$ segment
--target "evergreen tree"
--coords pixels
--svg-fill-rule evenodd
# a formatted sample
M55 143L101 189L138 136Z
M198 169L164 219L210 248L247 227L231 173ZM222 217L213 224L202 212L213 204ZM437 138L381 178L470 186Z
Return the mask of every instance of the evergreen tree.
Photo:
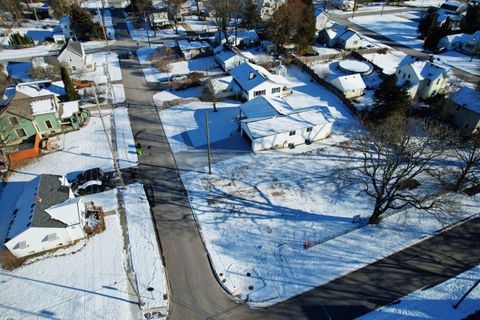
M73 83L71 79L68 71L65 67L61 67L61 77L64 84L64 86L66 94L65 96L67 101L73 101L78 100L80 99L79 95L75 90Z
M98 39L102 37L102 32L100 24L92 22L92 17L90 13L82 9L76 4L71 7L70 12L70 20L71 28L78 40L85 41L93 40L94 39Z
M469 5L466 13L461 23L462 29L465 33L467 33L471 34L479 30L480 30L480 4L475 4L477 5Z
M249 29L255 29L261 20L261 18L257 10L257 5L255 0L247 0L244 9L245 20L244 21L245 26Z
M411 99L407 91L408 82L401 85L397 85L397 78L395 74L391 75L387 75L383 76L383 81L376 90L373 97L374 105L375 109L371 115L375 119L384 119L396 114L405 114L411 104Z
M302 9L301 19L296 31L295 39L294 39L300 50L308 47L313 44L315 40L316 28L316 20L314 6L312 0L302 0L303 4Z
M423 39L429 35L432 28L438 25L438 13L436 9L429 9L425 15L422 18L419 23L417 30L418 33L420 38Z

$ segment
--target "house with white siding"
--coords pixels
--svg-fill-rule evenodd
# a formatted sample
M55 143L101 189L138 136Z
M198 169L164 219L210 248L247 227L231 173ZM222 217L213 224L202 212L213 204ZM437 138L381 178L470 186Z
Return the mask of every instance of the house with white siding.
M74 198L68 183L64 177L55 175L41 175L26 184L18 198L11 201L16 201L12 214L12 219L8 229L5 245L11 253L17 257L22 257L57 248L70 244L80 239L85 238L86 234L84 227L86 226L86 206L81 198Z
M222 69L227 72L244 63L248 61L248 59L242 55L237 52L235 52L226 46L224 45L220 45L214 49L214 57L215 61L219 64Z
M263 150L287 148L295 148L295 146L303 144L310 144L315 141L326 138L331 134L333 122L326 108L322 109L298 111L293 108L284 100L277 98L259 96L243 104L240 108L240 123L242 134L249 144L254 152Z
M365 44L364 40L355 32L350 30L348 30L339 37L337 41L337 46L338 46L343 49L348 50L354 50L362 48Z
M442 67L436 65L428 61L417 61L417 60L409 58L397 67L396 75L397 77L397 84L401 85L406 83L408 92L412 98L416 98L427 99L445 91L447 80L447 71Z
M330 83L343 93L346 99L350 99L358 97L363 95L366 86L360 74L356 73L358 74L353 74L344 76L340 76L333 79Z
M278 97L282 97L292 92L289 88L290 83L288 81L284 76L273 74L264 68L260 66L247 62L246 62L229 71L231 75L241 91L240 96L246 100L250 100L258 96Z
M70 39L67 43L62 49L58 57L58 61L62 64L66 65L70 70L72 74L82 73L82 72L91 70L93 67L92 55L86 56L82 43Z

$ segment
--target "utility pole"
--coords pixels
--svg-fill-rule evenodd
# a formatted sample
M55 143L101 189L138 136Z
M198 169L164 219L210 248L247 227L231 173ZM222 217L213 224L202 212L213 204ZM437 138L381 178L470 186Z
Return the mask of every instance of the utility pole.
M150 48L151 46L149 34L150 25L149 24L146 20L146 13L144 10L144 21L146 24L146 29L148 44Z
M112 156L115 168L121 184L122 190L125 190L125 186L118 162L110 139L109 138L105 123L102 114L99 104L99 102L97 92L97 88L95 84L94 88L94 92L95 100L97 108L102 124L105 136Z
M99 16L99 20L101 25L104 38L107 48L107 50L110 54L110 48L106 33L105 25L104 20L103 14L101 14L99 9L97 5L97 13Z
M211 166L211 157L210 142L209 131L208 116L208 112L205 113L206 117L206 131L207 141L208 159L208 166L209 168L208 173L210 174L212 173Z

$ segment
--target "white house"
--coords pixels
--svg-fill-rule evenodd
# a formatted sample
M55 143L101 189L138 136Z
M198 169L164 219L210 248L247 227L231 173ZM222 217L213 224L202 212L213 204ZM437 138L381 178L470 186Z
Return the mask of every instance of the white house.
M360 36L355 32L350 30L348 30L339 37L337 41L337 46L341 47L342 49L349 50L355 50L363 47L364 46L364 42Z
M215 77L210 77L206 80L205 85L207 90L213 94L216 99L220 99L230 97L236 96L240 91L238 87L234 81L232 76L225 76L217 78Z
M415 61L411 62L401 63L397 69L396 73L397 79L397 83L400 85L406 83L408 84L408 92L413 99L419 97L423 99L427 99L439 93L444 93L447 82L447 73L445 69L428 61Z
M473 133L479 133L480 129L480 93L472 88L467 87L463 87L448 98L453 103L447 107L452 120L462 132L464 135L470 135Z
M480 55L480 30L472 34L463 34L465 33L459 34L449 35L444 37L440 39L438 47L444 47L448 49L452 49L472 55Z
M211 55L211 50L210 46L207 42L201 41L192 41L192 42L184 40L178 40L178 45L183 57L185 60L189 60L194 58L208 56L206 55Z
M247 119L241 120L241 128L242 134L251 145L253 152L264 150L286 148L293 148L298 145L303 144L309 144L314 141L326 138L331 134L333 121L328 119L321 110L311 110L307 111L303 111L270 117Z
M33 180L24 187L21 194L16 200L13 217L8 230L5 245L15 257L22 257L67 245L85 237L85 205L80 198L74 198L72 193L64 177L55 175L40 175Z
M290 93L289 84L290 84L286 78L280 75L274 75L264 68L260 66L246 62L231 70L230 73L241 91L241 96L246 100L250 100L261 95L272 97L281 97Z
M253 46L259 42L259 37L255 30L237 30L231 33L233 34L228 35L229 43L235 46ZM223 33L217 32L215 35L215 43L222 44L226 42Z
M333 79L330 83L343 93L346 99L351 99L363 95L366 86L360 74L350 74L352 75L341 76Z
M87 59L82 43L70 39L67 44L63 47L61 52L58 57L59 62L66 65L70 70L72 74L79 73L92 69L93 65L91 59Z
M227 72L244 63L248 61L248 59L242 55L235 52L222 44L214 49L214 58L223 70Z
M329 21L324 29L320 30L319 34L318 35L318 42L322 44L324 44L329 47L335 47L337 44L338 40L342 34L343 35L346 31L346 30L345 26Z
M319 15L316 16L316 30L319 31L325 29L329 20L329 15L325 12L322 11Z

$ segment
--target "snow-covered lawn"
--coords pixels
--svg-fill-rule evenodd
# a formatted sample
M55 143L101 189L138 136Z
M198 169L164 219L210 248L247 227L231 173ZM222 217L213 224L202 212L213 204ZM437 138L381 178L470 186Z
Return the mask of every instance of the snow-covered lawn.
M415 243L423 236L431 234L443 226L431 216L410 212L401 213L385 218L381 225L363 227L358 222L371 213L372 203L354 182L338 178L360 161L351 144L351 135L357 125L355 119L337 97L318 84L310 82L310 77L296 67L289 67L287 78L293 85L293 94L286 99L294 109L321 108L335 119L332 136L308 146L300 146L292 150L266 151L253 155L237 130L238 103L221 104L217 113L213 112L211 106L197 103L177 106L161 111L160 115L168 139L181 170L181 176L216 273L228 291L248 301L252 306L268 306L332 280L380 259ZM208 112L212 142L213 174L206 174L205 127L205 112ZM465 198L462 202L464 215L479 211L474 199ZM306 251L303 247L304 240L309 240L315 245ZM193 158L197 158L196 167L191 166Z
M466 292L479 280L480 266L476 267L433 287L418 290L404 297L397 303L377 309L379 310L371 312L360 318L364 320L371 319L381 320L392 319L463 319L479 310L480 302L480 286L478 285L468 295L458 308L454 310L453 305L457 303Z
M122 80L122 75L119 61L117 53L111 52L112 53L104 52L92 53L92 59L95 66L95 71L85 73L81 75L81 80L89 80L94 81L98 84L103 84L108 82L108 78L106 74L108 69L109 76L111 81L117 81Z
M421 50L423 47L423 41L417 38L417 30L418 22L412 21L406 18L399 16L403 14L386 14L382 15L378 15L358 16L354 18L349 18L348 20L363 27L382 35L396 42L412 48Z
M87 240L82 240L73 247L56 251L54 255L21 267L11 272L0 269L0 281L2 285L0 296L0 313L4 319L32 318L37 319L110 319L113 314L116 319L132 319L130 308L137 308L136 296L127 293L128 281L126 274L124 262L123 239L118 216L114 215L105 217L106 229L103 233L94 236ZM77 250L75 254L68 254Z
M470 73L480 76L480 58L476 57L468 56L453 50L434 56L438 59L444 64L458 68Z
M257 64L259 64L270 63L274 61L274 59L272 55L265 51L260 47L254 47L256 48L252 48L241 50L240 50L243 55L247 58L253 61Z
M158 106L162 106L166 102L168 102L180 99L189 99L198 98L202 95L203 91L203 87L194 87L184 90L161 91L153 96L154 103Z
M151 65L150 56L155 52L156 48L152 47L145 47L137 50L137 54L140 64L145 66L142 69L147 82L157 82L168 81L169 78L174 75L186 75L192 72L199 72L210 75L221 73L222 71L212 56L171 63L169 72L163 72Z
M187 35L184 29L180 24L178 27L178 32L177 34L173 28L167 29L159 29L155 31L150 28L146 23L142 23L141 28L137 29L133 21L127 19L127 27L129 32L132 39L138 41L148 41L161 40L165 38L174 38Z
M167 286L165 272L158 244L147 197L144 190L143 185L136 183L129 186L123 193L123 197L125 201L125 207L127 226L129 237L129 242L128 242L132 267L138 287L139 294L141 298L142 310L157 308L165 317L168 313L168 308L169 304L167 296Z
M0 52L0 60L10 60L30 58L41 56L46 56L57 52L57 50L61 48L56 44L52 44L48 45L41 45L29 48L19 49L5 49Z

